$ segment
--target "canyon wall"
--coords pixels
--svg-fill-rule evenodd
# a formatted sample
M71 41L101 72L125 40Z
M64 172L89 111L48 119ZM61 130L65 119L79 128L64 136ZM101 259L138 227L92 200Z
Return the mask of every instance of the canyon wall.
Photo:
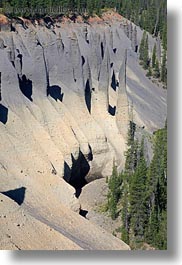
M88 221L71 211L79 212L80 206L75 190L79 190L84 184L98 178L109 176L112 170L113 160L121 170L124 164L124 152L126 148L127 134L129 119L129 105L132 101L136 122L141 126L145 126L150 133L163 125L166 117L166 93L146 78L138 63L138 57L133 48L133 42L127 37L123 25L123 21L121 17L116 21L105 21L101 23L94 22L89 24L82 23L62 23L56 22L50 26L45 23L30 22L24 23L21 19L13 22L11 29L1 30L0 35L0 159L1 193L12 190L15 192L23 187L26 189L23 204L24 210L46 225L54 224L53 230L57 225L76 237L86 241L88 245L78 244L80 248L93 248L94 239L91 235L95 228L89 228ZM83 222L87 236L72 225L66 226L66 220L70 221L72 216L76 223ZM112 244L114 248L127 249L126 245L117 242ZM101 248L104 238L103 233L98 231L98 235L102 234L103 241L95 245L97 249ZM142 32L138 27L138 43ZM63 224L59 219L60 215L64 216ZM70 217L67 216L66 210L70 209ZM103 247L105 250L109 246L106 242ZM76 241L68 236L69 240ZM111 236L113 241L117 239ZM66 183L70 183L73 187Z

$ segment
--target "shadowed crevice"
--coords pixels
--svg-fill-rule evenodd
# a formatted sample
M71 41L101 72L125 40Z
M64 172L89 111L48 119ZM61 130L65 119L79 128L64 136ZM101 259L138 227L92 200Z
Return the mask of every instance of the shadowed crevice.
M3 122L1 123L6 124L8 120L8 108L7 108L1 104L0 105L0 122Z
M62 103L63 99L64 93L61 92L61 87L60 87L57 85L52 85L54 86L49 86L47 89L47 96L48 96L50 95L55 101L60 100Z
M52 18L48 16L44 18L45 25L48 29L52 29L50 28L52 27L54 23Z
M82 60L82 67L85 63L85 59L84 56L81 56Z
M103 42L101 42L101 54L102 60L104 57L104 49Z
M63 177L65 181L75 188L75 196L78 198L81 193L82 189L82 187L86 185L87 183L86 179L85 178L89 172L90 170L90 166L87 160L81 151L79 151L79 154L78 159L75 159L71 153L72 165L71 169L70 166L66 163L68 162L64 162L64 177Z
M15 28L11 23L10 28L11 33L12 32L16 32L16 29Z
M88 160L91 161L93 160L93 154L92 149L90 145L88 145L89 149Z
M139 52L138 51L138 45L136 45L135 48L135 53Z
M19 85L20 89L24 96L28 98L31 101L33 101L32 96L32 81L29 79L27 79L26 75L23 75L21 79L18 75Z
M69 18L75 23L76 23L76 20L77 16L78 15L74 14Z
M22 57L22 54L19 53L17 56L20 60L20 65L22 70L23 63L22 60L23 55Z
M111 83L111 87L112 87L114 91L116 91L117 83L115 75L115 72L113 71Z
M112 107L113 106L109 105L108 111L110 115L115 116L116 112L116 106Z
M85 101L87 108L90 114L91 112L91 92L89 78L86 83L85 90Z
M114 48L113 51L115 54L117 50L117 48Z
M21 205L23 202L24 201L26 188L24 187L22 187L17 189L5 191L6 192L0 192L3 194L8 197L14 201L19 205Z
M87 212L89 211L85 210L80 209L79 213L82 217L86 218L86 215L89 213Z
M63 177L65 181L69 183L71 176L71 169L69 165L68 165L66 161L64 161L64 177Z

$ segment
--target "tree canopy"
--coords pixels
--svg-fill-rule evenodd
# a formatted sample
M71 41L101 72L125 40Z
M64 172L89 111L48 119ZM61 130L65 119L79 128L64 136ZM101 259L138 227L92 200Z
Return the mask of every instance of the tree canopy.
M108 203L108 210L110 211L112 219L116 219L118 216L118 205L123 208L120 212L121 222L121 239L127 243L133 249L139 249L144 247L144 243L148 243L151 246L157 249L167 249L167 123L164 128L155 132L153 140L153 157L149 165L148 164L145 157L145 140L143 137L140 143L135 139L135 130L134 130L131 122L128 134L128 150L126 153L126 157L125 170L119 174L115 165L113 167L112 175L109 180L109 190L108 197L112 203ZM133 165L132 161L135 161Z

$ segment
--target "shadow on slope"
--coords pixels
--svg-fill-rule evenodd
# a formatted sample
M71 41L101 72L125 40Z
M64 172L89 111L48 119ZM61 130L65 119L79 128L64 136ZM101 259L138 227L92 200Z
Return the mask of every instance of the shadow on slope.
M81 208L79 213L82 217L86 218L86 216L88 213L88 211L87 210L83 210Z
M0 122L3 122L1 123L6 124L8 119L8 108L7 108L1 104L0 105Z
M62 103L63 99L64 93L61 93L61 87L60 87L57 85L52 85L54 86L49 86L47 89L47 96L48 96L50 95L55 101L60 100Z
M13 200L19 205L21 205L23 202L24 201L26 188L25 187L21 187L21 188L16 189L3 192L0 192L3 194Z
M80 150L79 156L77 160L74 159L73 155L71 155L72 161L72 169L65 161L64 164L64 180L68 183L75 188L76 192L75 194L77 198L78 198L81 193L82 189L82 187L86 185L87 184L87 180L86 182L85 178L90 170L90 166L88 162L82 152Z
M113 72L111 84L111 88L112 87L114 91L116 91L117 83L115 75L115 74L114 70Z
M19 85L21 91L24 95L25 96L31 101L33 101L32 96L32 81L28 79L27 79L26 75L23 75L21 79L18 75Z
M90 84L89 80L87 80L85 88L85 101L87 108L89 112L90 114L91 112L91 93Z
M116 106L113 107L110 105L109 104L108 111L110 115L115 116L116 112Z

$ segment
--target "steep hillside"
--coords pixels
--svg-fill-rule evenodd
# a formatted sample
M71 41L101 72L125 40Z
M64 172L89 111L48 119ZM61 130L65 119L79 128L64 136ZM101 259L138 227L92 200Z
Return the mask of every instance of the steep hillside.
M33 22L20 18L11 22L6 21L1 22L0 43L0 177L1 206L0 231L0 248L42 249L46 248L55 249L128 249L127 245L122 242L82 217L78 214L80 210L79 195L83 186L92 180L110 175L114 159L119 168L123 168L129 117L129 110L132 104L135 122L150 133L163 126L166 116L166 91L152 83L147 77L139 64L132 37L128 38L126 32L126 25L127 21L120 16L111 14L100 20L96 18L86 24L81 21L74 23L70 20L65 19L62 23L48 19ZM139 44L142 31L137 27L137 38L135 45ZM56 245L48 240L48 235L59 243ZM21 225L15 228L14 220L20 220ZM21 240L19 236L17 228L21 231ZM151 45L155 40L150 36ZM6 198L12 198L15 202Z

